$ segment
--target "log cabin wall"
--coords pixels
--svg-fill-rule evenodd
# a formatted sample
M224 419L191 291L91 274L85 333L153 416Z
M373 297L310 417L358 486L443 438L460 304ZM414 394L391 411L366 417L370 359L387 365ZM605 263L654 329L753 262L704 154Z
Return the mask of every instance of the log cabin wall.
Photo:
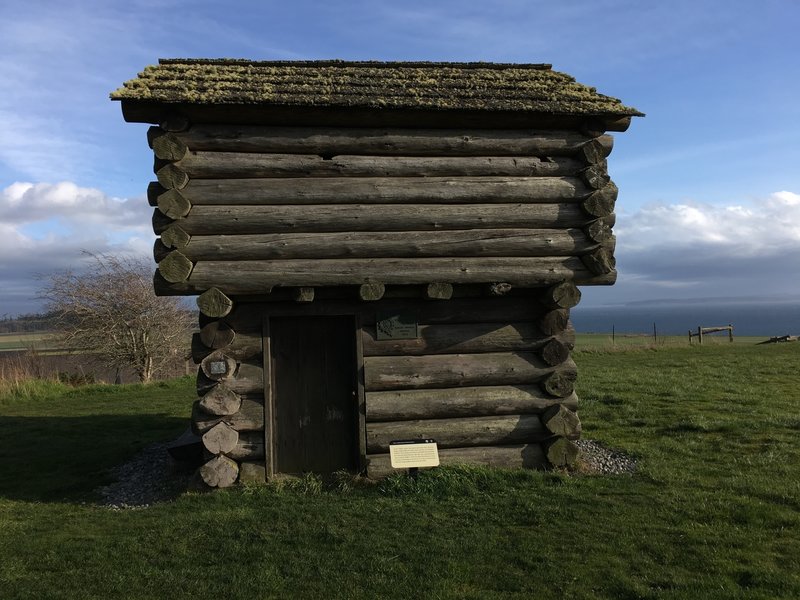
M147 195L156 209L153 220L157 235L154 255L159 264L158 293L199 293L216 286L230 295L262 294L277 286L332 286L371 283L402 285L431 283L464 284L498 281L522 287L549 285L568 280L583 285L612 284L615 280L612 226L618 189L608 177L606 159L612 147L611 135L589 136L570 131L365 129L200 125L173 134L154 127L150 132L158 181L151 184Z
M200 367L192 427L202 438L208 461L199 471L208 485L221 487L282 472L283 422L278 409L275 359L298 350L285 342L294 316L345 318L326 330L348 339L341 352L353 358L353 391L359 407L356 417L330 410L334 418L354 421L356 467L375 477L389 473L388 442L395 439L429 437L439 441L441 461L532 467L573 464L578 450L571 441L580 435L569 311L581 298L576 285L610 285L616 280L613 227L618 189L608 176L607 159L614 142L608 131L624 131L639 112L546 66L475 63L276 62L164 59L115 92L127 121L153 123L148 133L156 179L148 188L155 234L156 294L198 295L202 328L193 341L193 354ZM389 311L415 314L417 337L379 340L380 319ZM302 327L308 345L314 328Z
M442 464L465 462L497 466L539 468L572 465L578 452L572 441L581 435L574 384L577 374L569 353L574 345L574 331L568 318L568 307L577 301L574 286L567 295L561 286L496 298L472 288L454 290L456 298L442 302L425 298L425 290L404 289L401 297L390 297L371 302L346 298L357 294L356 289L338 299L321 299L310 304L296 301L238 302L231 312L220 318L201 317L201 329L193 341L193 357L200 364L197 400L193 414L193 429L202 439L210 461L201 473L211 486L235 480L240 469L246 479L265 477L279 472L271 456L274 430L268 333L261 342L270 320L301 315L308 317L342 315L354 316L353 335L357 337L357 396L358 466L372 478L390 474L388 443L393 440L426 437L438 440ZM378 319L399 312L412 315L418 328L417 338L378 340Z

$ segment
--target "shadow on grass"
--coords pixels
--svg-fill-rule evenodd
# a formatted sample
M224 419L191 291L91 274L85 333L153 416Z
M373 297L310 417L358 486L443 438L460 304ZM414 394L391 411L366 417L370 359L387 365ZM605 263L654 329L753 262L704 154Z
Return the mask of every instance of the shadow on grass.
M98 486L113 482L112 469L151 443L173 440L186 426L185 419L154 414L128 415L98 415L71 417L26 416L22 417L0 417L0 498L39 502L74 501L95 499L93 492Z

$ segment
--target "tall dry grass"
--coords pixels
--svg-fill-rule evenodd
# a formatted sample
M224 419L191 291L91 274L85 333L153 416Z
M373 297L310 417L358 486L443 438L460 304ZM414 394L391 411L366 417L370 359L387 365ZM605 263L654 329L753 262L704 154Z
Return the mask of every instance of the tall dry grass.
M18 398L28 399L50 395L54 390L68 387L58 380L58 376L47 369L43 359L33 348L23 352L16 352L0 353L0 401Z

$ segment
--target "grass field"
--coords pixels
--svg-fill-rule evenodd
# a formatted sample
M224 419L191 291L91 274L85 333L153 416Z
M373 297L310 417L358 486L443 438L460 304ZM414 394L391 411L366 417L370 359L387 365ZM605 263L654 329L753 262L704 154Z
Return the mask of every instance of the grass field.
M314 479L207 494L191 493L144 510L115 511L93 504L93 487L108 480L107 470L152 441L167 439L184 429L194 392L191 378L148 386L68 388L53 384L34 385L0 399L0 591L2 598L632 598L800 598L800 395L797 371L800 345L725 344L690 348L686 345L611 351L596 349L578 352L584 436L635 455L641 468L634 476L594 476L460 468L423 472L416 484L400 476L372 486L345 478L327 488Z

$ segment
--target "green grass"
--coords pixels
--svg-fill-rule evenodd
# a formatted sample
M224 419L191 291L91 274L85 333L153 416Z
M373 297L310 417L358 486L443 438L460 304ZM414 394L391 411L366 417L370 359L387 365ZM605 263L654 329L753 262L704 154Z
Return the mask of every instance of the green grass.
M313 477L208 494L189 493L146 510L114 511L91 504L97 479L106 481L108 469L152 440L167 439L184 428L193 394L188 378L163 385L53 389L26 397L0 399L0 589L3 598L507 598L800 598L800 393L797 388L800 345L718 344L607 352L578 352L584 435L636 455L641 469L633 476L569 476L564 474L458 468L422 472L417 483L400 476L373 486L345 476L325 485Z

